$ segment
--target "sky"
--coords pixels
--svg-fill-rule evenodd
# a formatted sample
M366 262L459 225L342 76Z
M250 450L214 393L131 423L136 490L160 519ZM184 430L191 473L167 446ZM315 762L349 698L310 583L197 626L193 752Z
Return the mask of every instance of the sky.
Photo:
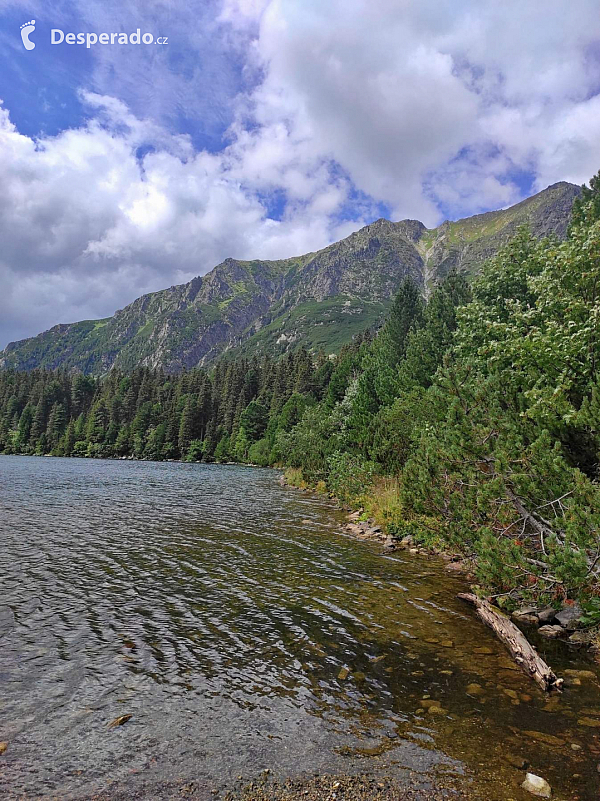
M141 295L203 275L225 258L284 258L320 248L381 217L421 219L427 226L510 205L561 179L582 184L600 169L600 7L597 0L351 0L177 0L0 0L0 347L63 322L106 317ZM151 34L152 44L51 44L52 30L75 34L136 34ZM35 47L25 48L20 27L34 20L25 30Z

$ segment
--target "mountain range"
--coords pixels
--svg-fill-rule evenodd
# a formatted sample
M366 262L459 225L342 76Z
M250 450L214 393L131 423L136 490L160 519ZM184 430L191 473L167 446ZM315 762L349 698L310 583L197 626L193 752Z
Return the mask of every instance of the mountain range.
M528 224L534 236L565 236L573 202L581 187L562 181L509 208L465 218L429 229L416 219L391 222L382 218L322 250L276 261L227 259L206 274L181 285L145 295L108 318L58 325L34 337L11 343L0 354L0 369L68 368L100 376L115 367L126 370L142 364L172 372L210 364L226 353L275 355L303 345L310 349L334 353L360 331L380 324L401 281L409 276L425 294L453 268L474 275L486 259L494 255L522 224Z

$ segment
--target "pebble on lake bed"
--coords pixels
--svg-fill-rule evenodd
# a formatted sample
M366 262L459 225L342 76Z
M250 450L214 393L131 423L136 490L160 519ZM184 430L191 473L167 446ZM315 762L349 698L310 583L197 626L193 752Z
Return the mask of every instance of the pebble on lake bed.
M525 781L522 783L521 787L533 795L543 798L551 798L552 793L551 788L547 781L541 777L531 773L527 773Z
M8 742L7 742L3 741L5 742L0 742L0 754L2 754L7 750L8 746Z

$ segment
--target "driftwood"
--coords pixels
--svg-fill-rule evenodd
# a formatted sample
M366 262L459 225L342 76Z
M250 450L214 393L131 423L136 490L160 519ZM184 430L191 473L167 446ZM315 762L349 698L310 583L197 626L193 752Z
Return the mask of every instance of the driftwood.
M493 630L509 651L517 664L529 677L534 679L541 688L547 692L554 690L562 691L563 679L556 676L552 670L544 661L515 624L487 601L479 598L469 593L460 593L458 597L474 605L478 616L483 622Z

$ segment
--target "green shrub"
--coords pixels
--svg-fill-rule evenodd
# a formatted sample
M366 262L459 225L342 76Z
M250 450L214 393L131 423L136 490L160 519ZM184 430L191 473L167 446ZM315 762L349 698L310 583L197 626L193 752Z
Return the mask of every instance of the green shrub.
M338 499L350 503L357 503L362 501L370 488L376 475L377 467L373 462L365 461L351 453L337 451L328 458L328 474L327 484L330 490Z

